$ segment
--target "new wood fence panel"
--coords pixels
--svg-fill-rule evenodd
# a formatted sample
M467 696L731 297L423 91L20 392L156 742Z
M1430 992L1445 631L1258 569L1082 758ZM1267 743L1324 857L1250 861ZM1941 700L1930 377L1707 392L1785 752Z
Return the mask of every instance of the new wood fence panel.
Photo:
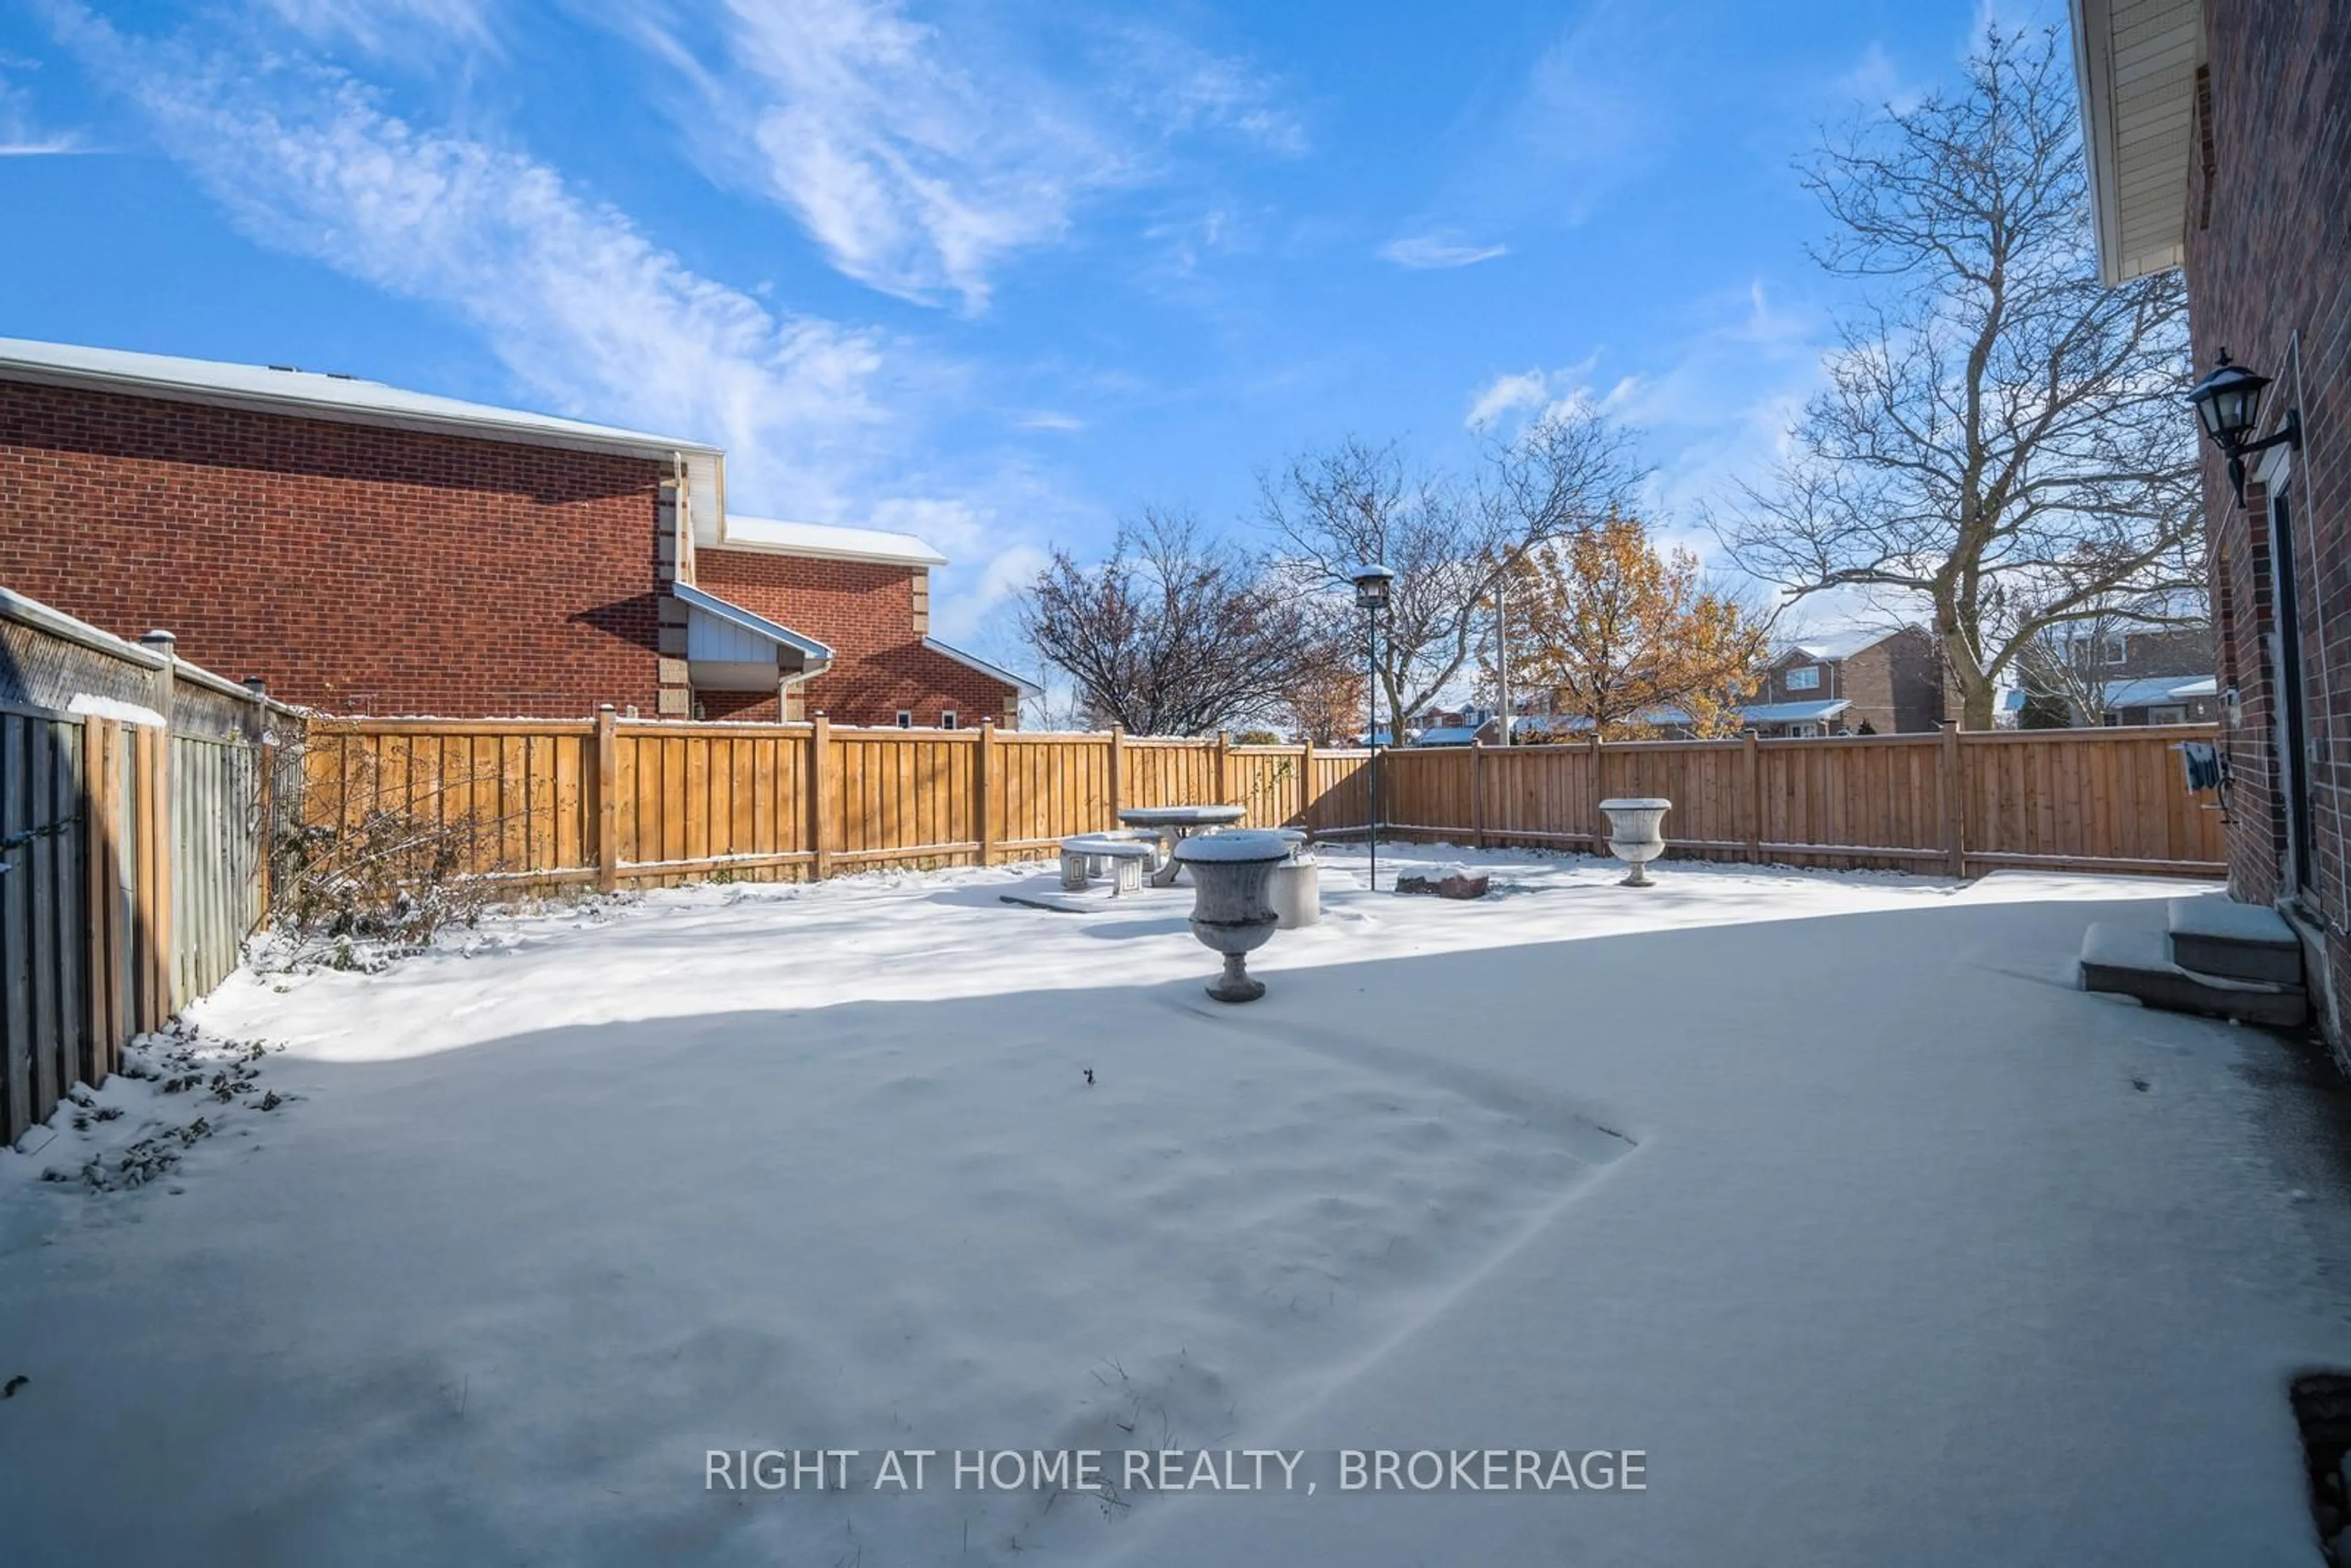
M1973 870L2006 866L2098 871L2176 871L2202 875L2222 875L2226 858L2225 828L2208 803L2185 790L2177 747L2182 740L2210 740L2211 727L2189 726L2072 731L1991 732L1960 737L1965 778L1962 797L1968 857Z
M1246 824L1256 829L1301 824L1306 802L1302 769L1306 756L1305 748L1298 747L1235 747L1228 755L1228 782L1234 802L1247 809Z

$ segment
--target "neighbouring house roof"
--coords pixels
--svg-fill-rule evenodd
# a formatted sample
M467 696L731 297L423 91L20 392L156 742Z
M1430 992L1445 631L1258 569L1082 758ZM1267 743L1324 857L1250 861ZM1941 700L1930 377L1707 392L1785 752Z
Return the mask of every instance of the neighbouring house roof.
M797 652L805 663L830 662L834 656L832 648L690 584L680 582L672 585L671 592L691 610L761 641Z
M2204 61L2204 0L2069 0L2074 55L2101 278L2109 286L2177 267L2182 263L2191 163L2197 154L2196 77Z
M1543 732L1585 733L1595 727L1593 719L1585 715L1521 717L1514 724L1514 733ZM1683 710L1672 707L1662 707L1640 716L1639 723L1657 727L1687 726L1692 723L1690 716Z
M1749 725L1782 724L1823 721L1841 715L1852 705L1845 698L1822 701L1794 702L1750 706L1740 710L1742 722Z
M1412 743L1420 747L1466 747L1476 743L1481 727L1463 726L1449 726L1424 729Z
M2107 711L2179 703L2216 696L2217 684L2215 676L2186 677L2172 675L2111 681L2105 684L2100 694Z
M797 556L885 562L925 567L947 565L946 559L922 539L911 534L878 529L734 516L723 517L715 548L752 550Z
M1014 687L1024 696L1040 696L1044 688L1036 683L937 639L925 636L922 643L927 650Z
M1849 629L1843 631L1797 637L1776 645L1773 659L1775 664L1797 657L1826 662L1842 661L1899 633L1881 629L1874 630Z
M350 376L15 339L0 339L0 379L194 402L258 412L528 444L548 445L684 463L694 496L709 497L710 511L723 506L723 451L705 443L415 392Z

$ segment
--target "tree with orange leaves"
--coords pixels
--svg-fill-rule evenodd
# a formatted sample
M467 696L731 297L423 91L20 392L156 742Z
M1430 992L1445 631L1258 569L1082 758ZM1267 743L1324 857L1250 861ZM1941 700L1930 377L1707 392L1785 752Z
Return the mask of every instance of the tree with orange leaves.
M1697 557L1681 549L1661 556L1640 518L1613 512L1601 523L1524 554L1513 567L1513 673L1529 689L1549 691L1555 717L1587 720L1603 739L1639 738L1666 725L1686 726L1700 737L1734 733L1741 705L1757 687L1766 658L1766 626L1733 596L1704 583Z

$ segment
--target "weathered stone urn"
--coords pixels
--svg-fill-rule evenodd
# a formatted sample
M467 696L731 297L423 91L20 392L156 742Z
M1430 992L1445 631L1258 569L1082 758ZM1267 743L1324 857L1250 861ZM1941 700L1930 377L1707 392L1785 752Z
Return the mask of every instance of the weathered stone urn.
M1189 925L1198 941L1224 956L1224 970L1217 981L1207 988L1209 997L1223 1002L1247 1002L1263 996L1265 987L1246 973L1245 956L1270 940L1279 919L1269 897L1269 881L1275 868L1288 861L1291 846L1278 831L1233 831L1186 838L1176 846L1175 858L1189 869L1196 889L1196 902Z
M1646 873L1646 864L1662 854L1665 846L1661 825L1663 817L1673 803L1665 798L1620 798L1600 801L1599 808L1608 820L1610 850L1615 857L1630 865L1630 873L1621 885L1653 886Z

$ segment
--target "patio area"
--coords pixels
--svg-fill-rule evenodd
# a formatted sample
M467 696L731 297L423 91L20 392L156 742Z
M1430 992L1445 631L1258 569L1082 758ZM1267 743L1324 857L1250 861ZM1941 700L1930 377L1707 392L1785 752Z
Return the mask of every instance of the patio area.
M1188 887L1059 914L1001 902L1051 873L1037 865L667 892L506 920L376 972L242 973L192 1012L204 1040L270 1046L229 1099L115 1079L94 1103L124 1113L0 1160L0 1513L39 1561L943 1563L2313 1563L2316 1551L2287 1379L2351 1359L2350 1185L2326 1087L2283 1039L2078 991L2073 960L2089 920L2140 918L2180 882L2002 873L1976 882L1661 862L1654 890L1621 888L1622 866L1578 858L1384 847L1380 873L1474 862L1495 890L1470 904L1365 892L1360 851L1323 849L1324 919L1254 954L1263 1000L1223 1009L1201 994L1216 959L1185 930ZM1209 1448L1335 1449L1640 1449L1646 1490L1405 1495L957 1490L943 1472L953 1449ZM925 1490L708 1490L709 1449L936 1449ZM136 1189L47 1180L204 1113L212 1132Z

